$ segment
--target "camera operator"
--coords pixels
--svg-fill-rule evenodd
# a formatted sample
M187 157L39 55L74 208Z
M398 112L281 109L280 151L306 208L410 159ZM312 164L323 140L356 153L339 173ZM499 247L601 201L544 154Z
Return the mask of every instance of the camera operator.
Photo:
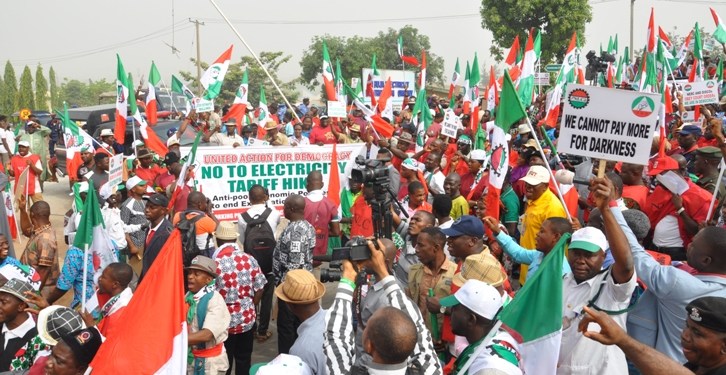
M381 282L390 306L378 309L370 318L363 332L363 349L372 357L372 363L361 368L354 367L355 355L355 348L353 344L353 328L350 314L357 273L352 263L346 260L342 261L342 277L332 306L326 316L326 327L323 350L327 359L328 373L332 375L365 373L376 371L393 375L404 374L441 374L442 370L434 351L432 340L420 313L413 303L407 299L389 272L383 251L385 245L379 239L377 247L369 240L368 247L371 253L371 259L357 263L359 267L365 267L381 277Z
M386 148L379 148L377 155L377 159L383 161L386 169L387 167L389 174L389 180L390 190L396 194L399 192L401 180L401 176L398 170L393 166L391 162L392 158L392 154L390 150Z

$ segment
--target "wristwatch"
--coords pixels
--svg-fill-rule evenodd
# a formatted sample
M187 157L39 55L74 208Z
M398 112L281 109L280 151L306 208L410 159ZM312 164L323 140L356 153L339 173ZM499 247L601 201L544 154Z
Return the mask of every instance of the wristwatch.
M441 306L439 311L441 315L442 314L445 314L446 312L446 308L445 306Z
M678 210L676 211L677 215L679 215L686 210L684 209L686 208L682 207Z

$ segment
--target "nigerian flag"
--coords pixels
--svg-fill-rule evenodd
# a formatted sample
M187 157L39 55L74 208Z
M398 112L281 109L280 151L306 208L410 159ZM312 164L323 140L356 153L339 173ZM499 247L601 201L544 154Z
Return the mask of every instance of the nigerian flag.
M206 90L206 91L203 97L207 100L212 100L220 94L225 76L229 67L233 48L233 46L231 46L214 61L205 72L199 81Z
M710 8L711 13L713 18L716 25L716 30L712 33L713 38L717 40L718 42L722 44L726 43L726 26L716 11L712 8Z
M417 125L416 136L416 151L423 150L425 133L433 121L433 117L426 101L426 89L420 89L412 114L413 122Z

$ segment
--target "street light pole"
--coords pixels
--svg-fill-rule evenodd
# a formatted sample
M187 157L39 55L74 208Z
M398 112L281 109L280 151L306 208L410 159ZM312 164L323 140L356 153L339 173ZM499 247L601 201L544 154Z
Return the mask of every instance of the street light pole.
M630 13L630 46L629 50L630 56L630 61L633 61L634 52L633 47L633 36L634 14L634 6L635 0L631 0Z
M203 88L201 82L201 68L200 37L200 33L199 26L205 24L197 20L192 20L191 17L188 21L195 24L196 40L196 61L197 75L198 95L201 97L203 93ZM631 26L632 24L632 13L631 15ZM632 43L632 37L631 38L631 45ZM632 30L630 34L632 35Z

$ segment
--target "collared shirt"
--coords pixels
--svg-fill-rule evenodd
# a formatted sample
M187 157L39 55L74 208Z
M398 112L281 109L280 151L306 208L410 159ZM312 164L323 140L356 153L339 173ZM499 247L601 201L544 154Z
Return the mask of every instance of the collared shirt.
M324 337L320 332L324 332L326 325L326 320L327 310L320 308L315 314L301 323L297 330L298 336L293 345L290 349L289 353L298 357L310 367L314 374L321 375L326 375L326 364L327 360L324 353L319 349L323 347Z
M234 146L235 143L239 145L244 145L244 141L242 137L236 134L231 135L224 134L217 132L210 137L210 143L220 146Z
M424 172L424 178L425 182L428 186L431 194L443 194L444 192L443 186L445 178L444 174L441 171L438 167L433 173L428 171Z
M408 276L412 266L420 263L413 244L413 238L408 233L409 222L403 219L395 231L404 239L404 246L397 254L393 267L394 275L398 283L404 288L408 288Z
M273 273L275 277L276 285L279 285L284 279L288 271L296 269L304 269L313 272L312 262L313 248L315 247L316 239L315 230L312 225L304 220L291 221L282 233L276 245L273 255Z
M578 330L578 326L583 317L583 307L588 305L590 301L600 309L612 311L619 311L627 308L630 302L631 296L637 284L635 271L629 281L619 284L614 283L610 268L589 279L578 284L571 272L563 278L563 327L558 366L558 374L590 374L593 369L597 369L598 374L608 374L617 375L627 373L627 365L624 353L616 346L606 346L585 337ZM627 314L624 313L610 316L620 327L625 328ZM593 300L602 286L598 299Z
M206 348L211 348L217 345L223 344L228 338L228 328L231 320L229 312L221 295L217 292L213 291L214 295L209 300L207 307L204 323L202 327L199 326L198 315L195 315L190 326L190 332L194 333L204 329L209 330L213 335L213 339L204 343ZM217 356L206 358L204 366L204 374L215 374L224 373L229 366L226 351L224 346L222 346L222 353ZM187 366L187 374L194 374L189 368L193 369L193 364Z
M323 354L330 359L327 364L328 374L333 375L349 374L355 360L355 349L353 337L353 325L350 316L352 310L353 288L345 283L339 283L337 292L333 303L326 316L326 328L324 332ZM442 374L442 369L435 352L430 333L426 328L421 314L412 301L405 296L393 276L390 275L381 280L390 306L403 311L412 318L417 330L417 341L412 354L408 362L413 364L422 369L422 374L427 375ZM368 366L369 374L406 374L405 362L394 366L383 366L375 363ZM391 372L384 372L380 370L388 370Z
M296 138L294 135L288 137L289 144L292 146L297 146L310 145L310 143L309 138L303 135L302 134L300 139Z
M535 249L535 239L536 235L539 231L542 224L546 219L553 217L559 217L566 218L565 210L562 204L554 193L548 189L537 199L528 203L522 221L524 229L520 242L521 246L527 249Z
M48 276L44 286L54 286L59 278L60 270L57 249L57 243L55 233L51 226L48 225L43 227L35 229L20 259L21 263L28 265L34 268L41 266L50 268Z
M219 248L213 257L217 263L217 272L219 276L216 282L217 290L224 299L231 316L229 328L229 334L238 334L250 331L256 322L256 311L253 299L256 292L263 289L267 281L256 260L241 250L236 243L228 243Z
M497 242L501 245L503 250L516 262L522 264L528 264L528 268L527 279L531 278L535 273L545 256L543 252L533 249L525 249L515 242L513 238L501 231L496 236ZM564 276L571 272L569 263L566 257L563 260L563 276Z
M26 312L27 316L26 320L17 327L11 330L7 326L7 324L3 324L2 328L2 332L4 336L3 348L5 349L7 345L8 341L17 338L22 338L26 334L32 329L36 327L35 322L33 318L30 314Z
M429 289L433 289L434 297L441 298L445 297L451 294L451 284L453 276L456 273L457 265L451 261L446 259L435 273L423 264L418 264L411 266L408 276L408 288L407 293L416 303L423 314L424 320L428 328L431 329L432 325L430 314L428 312L426 301ZM443 323L443 314L437 314L439 327L439 332L441 332L441 326Z
M93 256L89 254L86 263L89 271L86 276L86 286L85 293L82 293L83 289L83 261L84 255L83 251L75 246L70 246L66 254L60 276L56 285L58 289L66 291L73 289L73 298L70 307L75 308L81 304L81 294L87 300L93 296L94 292L94 273Z
M265 141L270 145L274 144L272 143L277 143L277 144L273 146L288 146L289 142L288 137L284 134L278 132L275 136L274 139L269 137L270 136L265 136Z

